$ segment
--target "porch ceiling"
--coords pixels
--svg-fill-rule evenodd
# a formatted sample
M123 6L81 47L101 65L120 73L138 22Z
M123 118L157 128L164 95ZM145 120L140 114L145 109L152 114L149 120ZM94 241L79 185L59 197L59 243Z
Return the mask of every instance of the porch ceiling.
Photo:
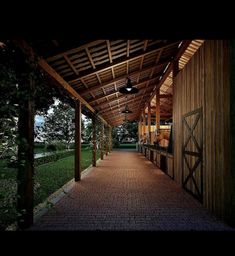
M133 114L128 115L128 120L137 120L147 101L153 94L154 90L161 85L160 94L172 94L171 84L172 85L171 77L167 78L163 85L161 80L174 59L179 57L184 53L184 57L180 59L179 64L181 69L192 55L194 50L200 46L203 41L199 40L192 41L186 40L107 40L85 41L81 42L74 40L33 40L30 44L35 51L46 60L49 65L90 105L101 116L111 125L118 125L124 122L124 114L121 113L127 103ZM133 85L139 88L139 93L135 95L124 95L119 93L119 89L125 85L127 77L130 77ZM170 115L172 110L172 98L169 97L161 99L161 112L165 115Z

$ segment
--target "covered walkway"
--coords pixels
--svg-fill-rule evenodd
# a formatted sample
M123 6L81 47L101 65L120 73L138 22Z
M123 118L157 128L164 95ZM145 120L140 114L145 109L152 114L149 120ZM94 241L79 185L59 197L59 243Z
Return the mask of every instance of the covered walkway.
M53 208L39 219L29 230L151 230L155 231L182 230L232 230L210 214L204 207L172 180L149 161L140 153L128 151L114 151L98 163L80 182L76 183L67 195L60 200Z

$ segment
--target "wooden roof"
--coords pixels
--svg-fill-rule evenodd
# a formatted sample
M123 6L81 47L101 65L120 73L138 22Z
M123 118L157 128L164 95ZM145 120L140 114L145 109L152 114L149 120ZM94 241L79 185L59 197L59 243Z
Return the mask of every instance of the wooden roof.
M203 41L197 40L193 41L183 40L145 40L98 40L90 42L80 42L73 40L69 41L59 40L37 40L30 43L33 49L46 61L45 65L51 70L56 72L65 82L64 88L69 85L75 93L80 95L91 107L98 114L111 125L118 125L124 122L125 115L121 113L127 103L133 114L126 115L128 120L137 120L145 106L146 101L150 99L156 89L161 85L160 94L172 94L171 86L172 82L171 73L163 84L161 80L170 67L170 65L175 58L180 58L179 62L180 69L184 66L193 54L193 51L200 46ZM139 89L139 93L134 95L124 95L119 93L119 89L125 85L127 77L130 77L133 85ZM171 97L161 98L161 114L164 115L171 113L172 100Z

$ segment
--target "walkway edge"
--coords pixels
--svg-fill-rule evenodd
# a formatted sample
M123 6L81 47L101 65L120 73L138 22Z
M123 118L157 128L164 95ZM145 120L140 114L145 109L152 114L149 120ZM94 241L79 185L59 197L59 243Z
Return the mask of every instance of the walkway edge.
M73 178L64 185L59 189L52 194L43 202L34 207L34 222L37 222L44 214L48 212L48 210L52 208L55 204L65 196L66 196L69 191L73 188L76 183ZM81 178L82 179L85 177L92 171L93 167L91 164L89 167L82 171ZM5 229L5 231L16 231L17 229L17 224L18 223L14 222ZM98 158L97 163L98 163L102 160Z
M36 222L50 209L59 201L65 196L66 196L69 191L73 188L76 183L73 178L64 185L59 189L52 194L42 203L38 205L34 208L34 222ZM81 179L82 179L85 177L92 171L93 167L91 164L89 167L87 167L83 172L82 170ZM99 159L98 158L97 163L101 160Z

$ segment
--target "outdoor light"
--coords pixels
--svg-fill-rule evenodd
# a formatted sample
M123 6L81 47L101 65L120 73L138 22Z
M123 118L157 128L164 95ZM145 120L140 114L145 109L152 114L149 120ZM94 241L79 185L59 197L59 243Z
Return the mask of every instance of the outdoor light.
M126 102L125 109L121 112L125 114L134 113L130 110L129 110L127 103L127 100L128 96L126 96Z
M127 122L128 120L126 115L125 114L125 119L122 121Z
M119 92L125 94L134 94L139 92L139 89L132 86L132 84L130 78L128 78L127 81L126 86L121 88L120 88Z
M129 109L127 103L125 107L125 109L121 112L126 114L130 113L134 113L130 110Z

